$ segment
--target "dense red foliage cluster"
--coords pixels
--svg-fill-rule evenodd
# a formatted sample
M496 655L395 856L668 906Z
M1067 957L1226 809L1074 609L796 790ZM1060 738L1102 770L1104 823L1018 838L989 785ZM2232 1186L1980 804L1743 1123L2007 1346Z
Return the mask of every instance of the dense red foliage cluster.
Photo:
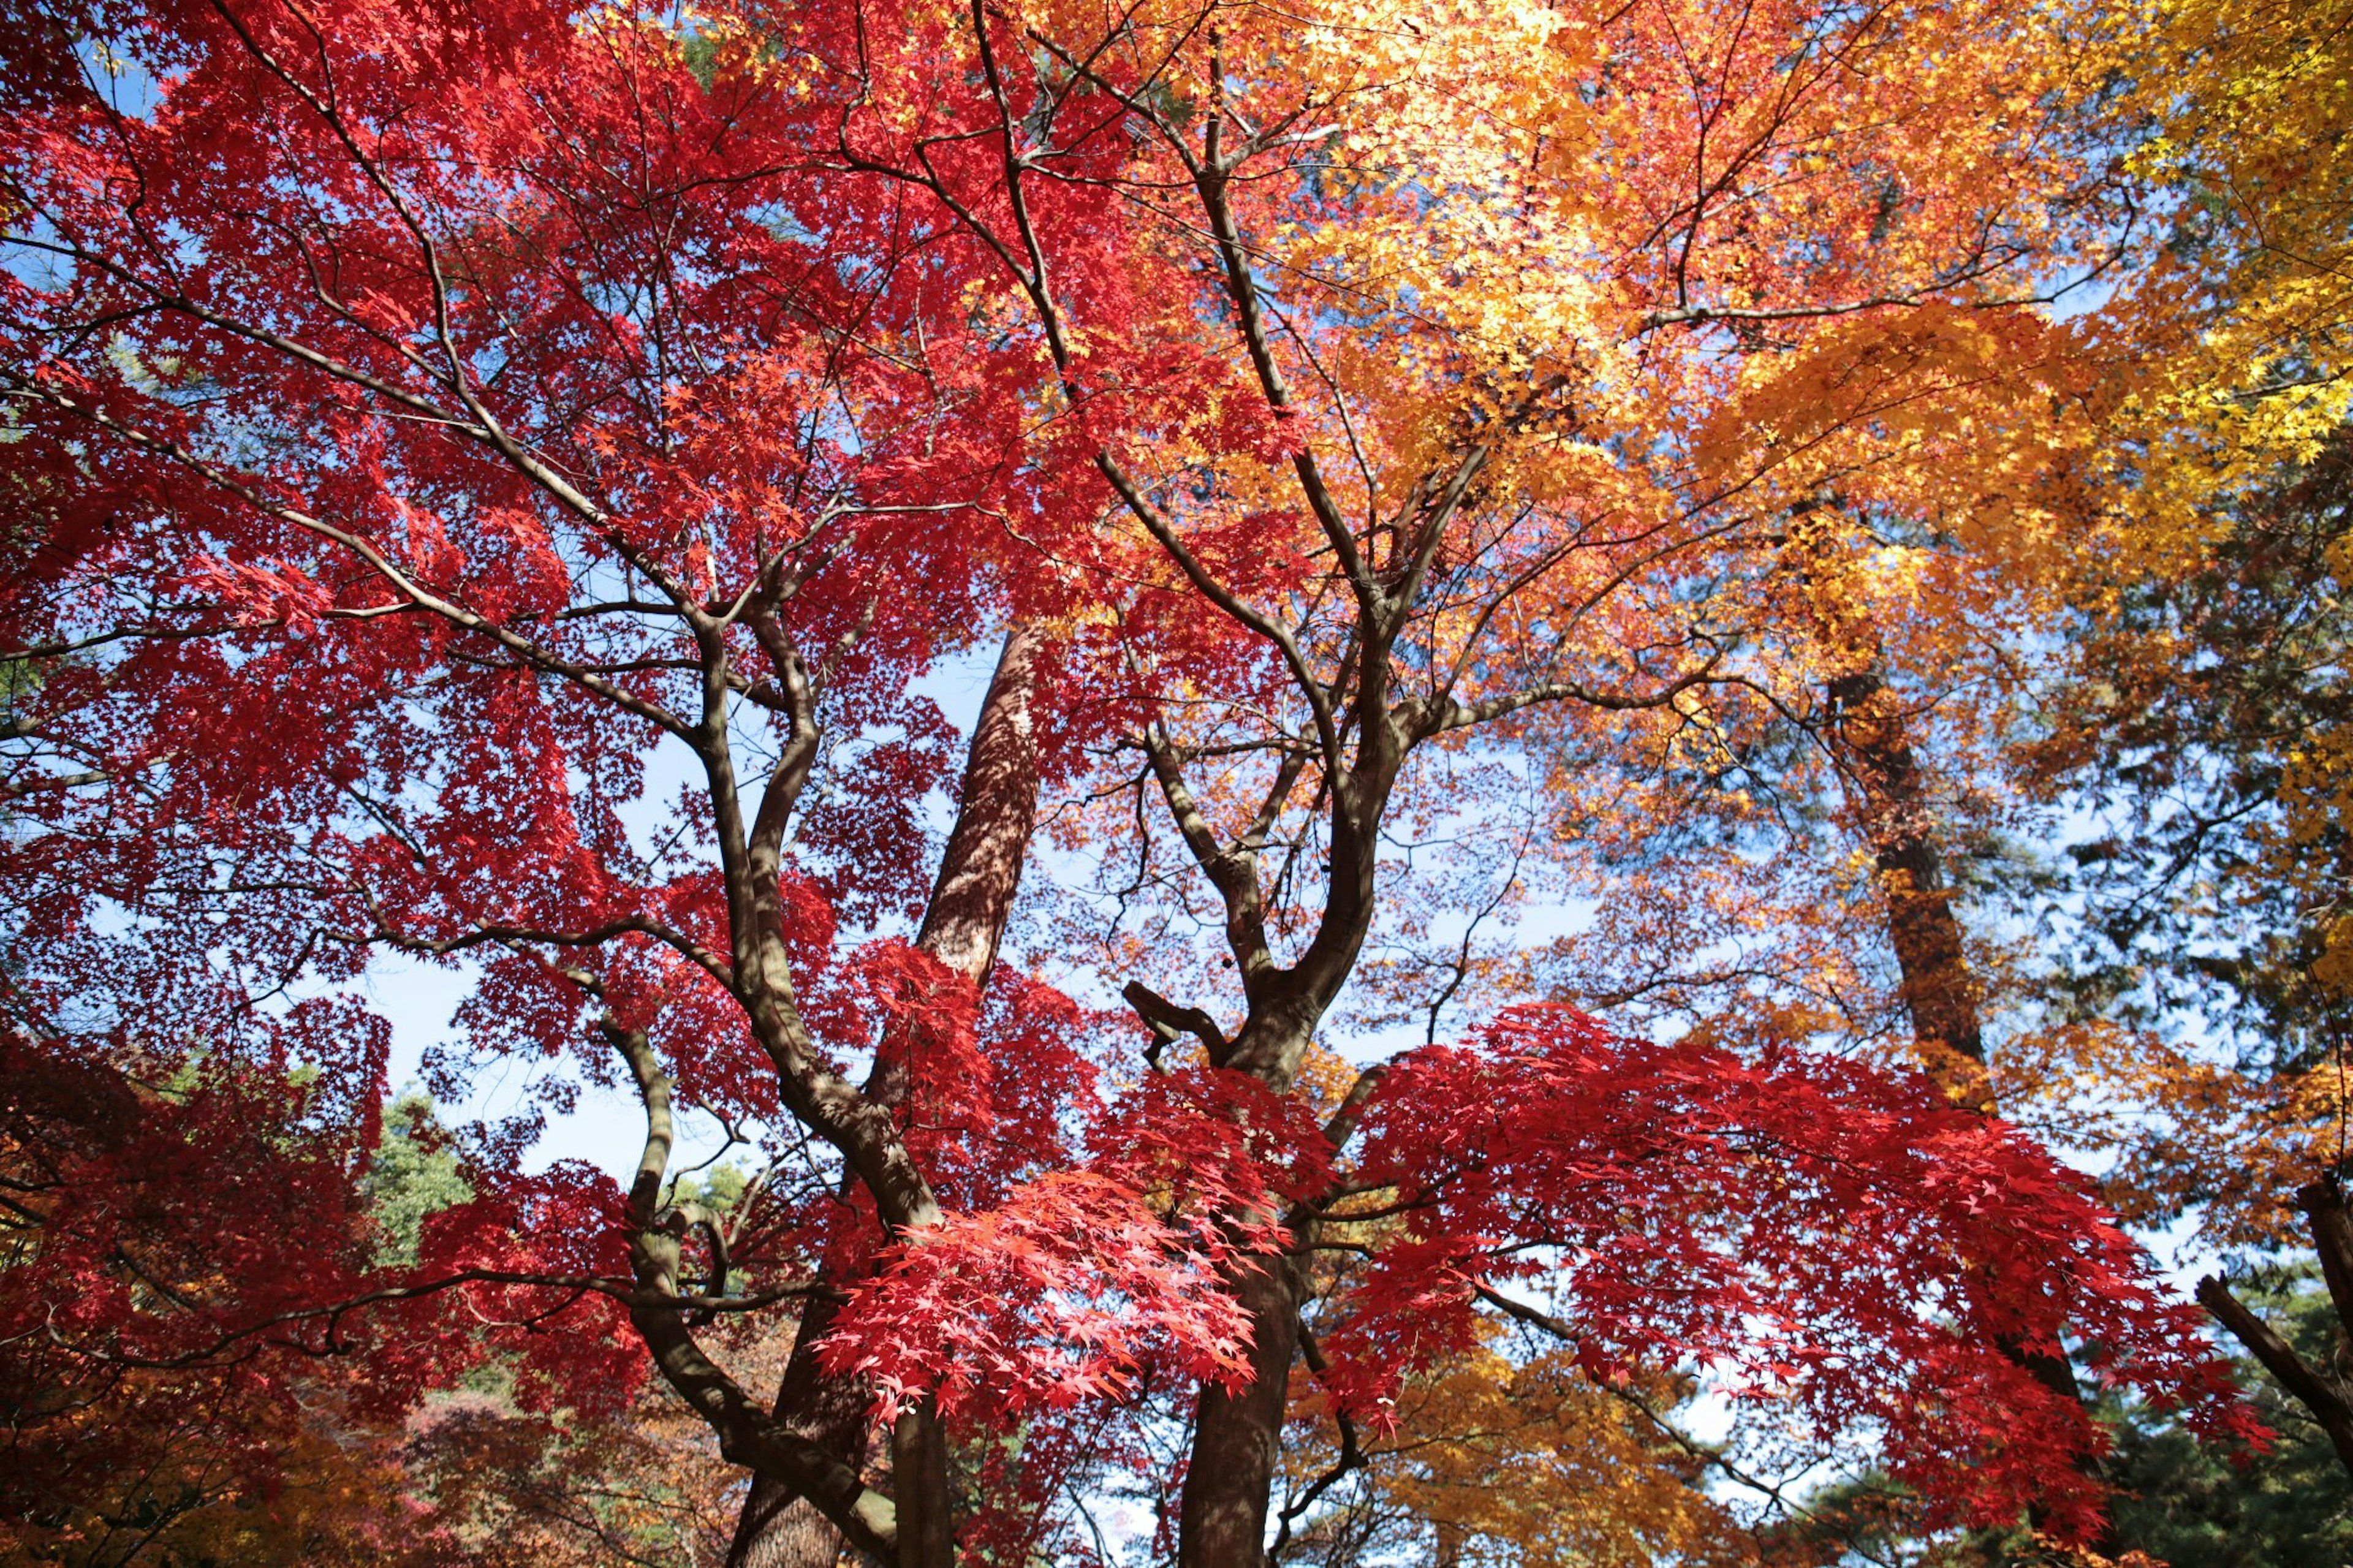
M2083 1334L2097 1371L2173 1401L2194 1402L2208 1429L2231 1426L2231 1385L2186 1303L2168 1300L2144 1278L2139 1249L2105 1217L2079 1179L2009 1127L1956 1107L1923 1078L1793 1051L1754 1061L1716 1045L1627 1041L1571 1011L1531 1006L1498 1017L1474 1047L1432 1047L1398 1063L1370 1109L1356 1181L1386 1195L1403 1233L1371 1262L1334 1351L1347 1353L1346 1396L1375 1409L1415 1359L1465 1345L1482 1291L1525 1288L1570 1304L1566 1325L1581 1365L1605 1379L1661 1357L1724 1370L1730 1389L1787 1400L1825 1436L1860 1419L1884 1432L1892 1471L1971 1523L1999 1523L2021 1494L2037 1493L2069 1531L2090 1529L2099 1493L2074 1465L2106 1441L2073 1401L2057 1396L2009 1352L2060 1356L2064 1333Z

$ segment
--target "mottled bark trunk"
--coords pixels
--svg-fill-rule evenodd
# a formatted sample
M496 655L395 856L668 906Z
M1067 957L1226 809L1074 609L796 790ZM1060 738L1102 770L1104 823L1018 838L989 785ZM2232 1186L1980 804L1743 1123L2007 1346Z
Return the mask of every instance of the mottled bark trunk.
M1869 647L1870 666L1830 681L1832 718L1830 741L1854 791L1886 904L1889 940L1897 959L1904 1003L1926 1068L1958 1102L1989 1115L1997 1109L1987 1065L1978 983L1969 964L1935 829L1934 809L1909 740L1905 715L1878 667L1876 637ZM2080 1402L2081 1389L2068 1360L2021 1345L2004 1344L2003 1353L2055 1394Z
M1888 935L1899 966L1904 1005L1926 1065L1974 1108L1989 1109L1978 984L1970 970L1938 843L1935 810L1914 751L1907 713L1885 678L1884 640L1869 609L1853 603L1846 588L1856 569L1835 530L1834 512L1807 505L1793 521L1788 548L1802 611L1826 665L1826 720L1818 731L1836 763L1873 856L1887 910Z
M958 810L916 945L977 986L985 984L1009 918L1036 818L1039 778L1030 703L1044 633L1018 623L1009 632L976 722ZM860 1380L827 1376L816 1363L815 1348L829 1331L839 1309L827 1298L812 1297L804 1312L778 1394L776 1419L855 1467L868 1433L869 1391ZM747 1497L727 1559L731 1568L834 1568L843 1543L840 1532L813 1506L779 1483L761 1479ZM944 1442L934 1419L913 1412L904 1444L918 1462L907 1467L899 1431L893 1433L894 1489L902 1519L899 1558L902 1568L952 1561ZM896 1101L887 1051L871 1089L881 1099Z
M1177 1568L1264 1568L1271 1488L1280 1458L1292 1365L1299 1351L1301 1269L1297 1258L1289 1255L1242 1258L1223 1271L1222 1282L1247 1316L1250 1332L1250 1383L1234 1391L1208 1382L1199 1391L1179 1512ZM1345 856L1335 847L1334 889L1326 907L1344 906L1349 922L1275 983L1262 986L1228 1055L1229 1066L1257 1078L1278 1094L1288 1093L1317 1023L1352 966L1369 921L1371 877L1367 852ZM1294 1229L1311 1222L1303 1211L1289 1216Z
M1982 1068L1986 1055L1979 1008L1979 988L1971 973L1935 831L1934 815L1895 694L1889 690L1874 659L1870 667L1832 679L1828 688L1832 714L1830 741L1855 795L1887 906L1888 930L1902 979L1902 994L1915 1040L1952 1089L1985 1088L1980 1071L1971 1085L1957 1081L1968 1075L1940 1057L1948 1052ZM1972 1105L1991 1109L1983 1096Z

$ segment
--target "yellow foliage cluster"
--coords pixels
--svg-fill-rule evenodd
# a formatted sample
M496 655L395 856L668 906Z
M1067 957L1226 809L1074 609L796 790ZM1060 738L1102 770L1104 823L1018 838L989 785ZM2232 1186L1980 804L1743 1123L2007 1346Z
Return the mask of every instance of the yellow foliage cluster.
M1388 1521L1407 1522L1442 1563L1517 1568L1640 1568L1656 1563L1725 1564L1753 1560L1753 1547L1727 1509L1695 1485L1703 1466L1667 1436L1651 1412L1672 1408L1690 1390L1663 1377L1605 1390L1581 1374L1566 1354L1507 1356L1490 1344L1433 1369L1406 1385L1389 1431L1360 1435L1367 1483L1348 1510L1320 1517L1326 1531L1355 1527L1373 1538ZM1293 1489L1305 1486L1335 1456L1338 1439L1317 1395L1300 1406L1316 1423L1314 1437L1286 1456Z
M2153 346L2124 431L2141 458L2133 505L2143 526L2138 542L2163 561L2194 552L2212 527L2215 502L2315 456L2342 426L2353 388L2353 153L2342 132L2353 111L2353 10L2339 0L2161 0L2144 16L2126 7L2114 42L2116 66L2133 82L2131 104L2158 128L2138 157L2179 203L2176 239L2115 312L2130 332Z
M2210 1051L2095 1020L2023 1030L2006 1042L1997 1063L1997 1091L2006 1114L2061 1145L2114 1155L2104 1194L2126 1221L2162 1228L2185 1214L2197 1215L2199 1242L2234 1254L2306 1247L2306 1222L2294 1205L2295 1192L2319 1171L2345 1159L2353 1132L2353 1089L2337 1063L2294 1072L2242 1070L2213 1059Z

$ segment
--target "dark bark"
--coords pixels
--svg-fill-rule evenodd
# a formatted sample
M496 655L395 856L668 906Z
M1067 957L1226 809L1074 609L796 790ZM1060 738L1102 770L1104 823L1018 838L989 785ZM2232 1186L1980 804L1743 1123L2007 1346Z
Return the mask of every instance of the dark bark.
M2287 1393L2304 1406L2327 1434L2348 1476L2353 1476L2353 1385L2333 1372L2310 1366L2289 1343L2232 1294L2220 1278L2210 1276L2200 1282L2195 1294L2213 1317L2233 1334ZM2297 1205L2306 1216L2340 1334L2353 1337L2353 1221L2341 1184L2333 1176L2306 1184L2296 1194Z
M945 1433L928 1398L900 1411L892 1433L894 1493L897 1503L897 1568L952 1568L955 1558Z
M1322 1019L1353 971L1371 923L1382 820L1407 754L1422 740L1546 702L1583 700L1621 709L1662 703L1703 676L1705 666L1647 693L1599 693L1551 679L1464 707L1452 693L1470 659L1441 659L1408 676L1396 657L1458 511L1466 507L1493 452L1484 439L1468 438L1420 474L1383 523L1369 520L1366 538L1304 447L1292 459L1301 498L1320 529L1356 613L1329 662L1303 638L1289 609L1273 615L1249 603L1188 548L1181 530L1112 450L1098 451L1094 464L1131 513L1206 603L1279 658L1304 710L1301 731L1265 742L1280 761L1251 824L1229 839L1215 830L1190 792L1183 747L1157 724L1137 738L1186 848L1223 901L1225 933L1246 1001L1246 1021L1229 1043L1205 1013L1141 989L1132 995L1160 1046L1194 1033L1222 1065L1286 1093ZM1227 1279L1251 1321L1253 1381L1242 1390L1202 1389L1180 1509L1179 1562L1188 1568L1263 1568L1270 1486L1281 1442L1290 1369L1299 1329L1291 1258L1242 1263ZM1190 127L1159 126L1184 162L1200 201L1232 319L1270 408L1287 414L1294 408L1268 328L1250 250L1228 198L1228 184L1250 150L1227 148L1221 101L1201 117L1198 157L1190 151ZM1318 765L1317 805L1327 808L1328 879L1311 939L1287 967L1270 948L1260 858L1311 756ZM1067 387L1081 395L1041 254L1030 241L1031 270L1021 278ZM1008 156L1008 181L1020 222L1022 164ZM1385 562L1370 534L1390 541ZM1401 678L1419 694L1401 698Z
M1178 776L1180 760L1163 747L1154 759L1174 814L1228 906L1229 942L1244 980L1250 1013L1225 1055L1225 1066L1252 1075L1280 1093L1288 1090L1321 1019L1353 968L1372 921L1380 820L1411 737L1378 705L1383 679L1369 675L1354 712L1364 737L1354 766L1332 789L1330 881L1316 933L1292 967L1276 967L1265 942L1256 843L1248 837L1229 847L1206 840ZM1232 1392L1212 1383L1200 1390L1179 1509L1178 1568L1264 1568L1272 1479L1279 1461L1292 1363L1298 1351L1300 1269L1294 1257L1242 1259L1224 1272L1224 1281L1251 1325L1250 1383ZM1362 1100L1356 1100L1327 1131L1336 1146L1345 1143ZM1296 774L1279 775L1260 820L1271 820ZM1139 1007L1149 1022L1170 1005L1146 992L1157 1007ZM1295 1232L1312 1226L1312 1216L1297 1212L1287 1217Z
M2341 1380L2310 1367L2286 1341L2235 1297L2219 1277L2209 1276L2199 1282L2196 1298L2220 1323L2228 1329L2290 1395L2305 1407L2327 1436L2343 1467L2353 1476L2353 1394Z
M1291 1365L1297 1349L1297 1271L1291 1258L1269 1258L1248 1260L1228 1273L1226 1284L1251 1321L1250 1383L1230 1393L1217 1384L1205 1384L1199 1394L1189 1464L1180 1502L1178 1568L1264 1568L1269 1500L1279 1456Z
M1911 742L1907 715L1884 676L1883 648L1877 628L1868 618L1823 602L1824 594L1809 583L1816 631L1838 670L1827 682L1828 719L1821 734L1848 788L1873 860L1886 910L1888 937L1898 963L1902 998L1924 1066L1956 1101L1987 1115L1996 1112L1980 1010L1982 990L1970 966L1940 847L1935 806ZM2056 1397L2079 1405L2084 1395L2071 1363L2063 1355L2007 1341L1999 1346L2003 1355ZM1800 525L1800 560L1810 567L1823 543ZM2086 1457L2081 1468L2096 1479L2098 1461Z
M1831 510L1808 504L1796 509L1786 557L1797 584L1801 613L1828 667L1825 712L1816 732L1833 761L1873 858L1887 911L1888 936L1899 965L1902 1000L1926 1064L1957 1099L1978 1110L1991 1110L1978 984L1971 971L1939 844L1935 807L1912 743L1908 713L1886 679L1883 638L1871 614L1845 602L1840 585L1846 570Z
M2297 1193L2297 1205L2307 1216L2325 1283L2340 1323L2353 1331L2353 1214L2348 1214L2346 1195L2339 1182L2332 1176L2306 1184Z
M790 1486L832 1516L862 1551L878 1552L890 1544L896 1528L894 1505L863 1485L855 1468L756 1408L744 1389L704 1354L678 1308L647 1301L631 1307L631 1321L666 1382L710 1425L718 1437L723 1457L775 1484ZM628 1196L631 1268L637 1283L652 1297L677 1297L681 1255L677 1236L657 1205L674 1137L672 1087L643 1030L624 1027L607 1017L599 1027L635 1080L648 1121L645 1142Z
M1018 623L1008 634L977 721L965 774L961 802L916 945L979 987L992 967L1014 902L1037 812L1039 763L1029 707L1044 632ZM818 1364L814 1350L830 1330L839 1307L834 1297L812 1296L803 1313L776 1404L776 1421L854 1468L867 1438L870 1394L862 1380L828 1376ZM841 1533L817 1508L782 1483L764 1477L754 1481L727 1557L731 1568L834 1568L842 1544ZM946 1562L953 1554L941 1546L948 1528L944 1447L935 1421L924 1421L930 1435L915 1444L923 1462L913 1476L921 1495L935 1486L937 1496L899 1494L902 1562ZM885 1050L869 1093L894 1104L904 1088L894 1080L892 1054ZM906 1556L927 1549L946 1553L935 1558Z
M1998 1110L1988 1065L1981 1011L1982 989L1970 965L1941 849L1935 805L1912 743L1908 713L1886 679L1883 639L1874 620L1837 598L1837 542L1825 526L1826 515L1809 507L1793 521L1790 548L1811 628L1832 672L1825 683L1826 716L1819 732L1839 771L1873 859L1901 982L1901 996L1924 1067L1955 1101L1988 1115ZM2003 1354L2061 1398L2079 1404L2083 1394L2068 1359L2020 1344L2004 1343Z

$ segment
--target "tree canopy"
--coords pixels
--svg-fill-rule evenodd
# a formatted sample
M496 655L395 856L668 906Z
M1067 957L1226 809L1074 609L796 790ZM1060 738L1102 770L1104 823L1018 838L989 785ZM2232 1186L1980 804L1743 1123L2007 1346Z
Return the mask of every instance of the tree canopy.
M2052 1552L2123 1552L2116 1410L2248 1453L2272 1441L2211 1330L2219 1321L2353 1458L2353 1392L2215 1279L2186 1300L2125 1224L2200 1218L2234 1271L2307 1247L2353 1323L2346 1160L2341 309L2346 209L2327 138L2338 33L2259 7L1829 3L765 5L44 1L12 9L0 150L0 544L1 1334L12 1546L63 1559L885 1563L1798 1562L2031 1533ZM446 970L467 994L401 1100L380 989L403 963ZM637 1118L596 1160L545 1158L541 1136L588 1098ZM940 694L989 670L968 726Z

